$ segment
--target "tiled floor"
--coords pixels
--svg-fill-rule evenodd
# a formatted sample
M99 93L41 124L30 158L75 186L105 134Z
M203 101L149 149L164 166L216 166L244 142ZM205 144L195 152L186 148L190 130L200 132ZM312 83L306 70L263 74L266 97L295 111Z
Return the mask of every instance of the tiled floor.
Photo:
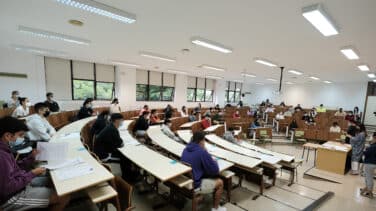
M304 161L302 166L298 170L298 185L291 187L287 187L283 181L288 175L284 173L277 182L276 187L271 187L270 192L263 198L256 199L257 204L248 203L253 193L245 191L242 193L233 193L232 202L236 202L245 206L252 206L246 210L298 210L285 205L292 202L295 207L304 206L305 200L309 202L308 198L314 199L324 192L333 191L335 195L323 203L317 210L328 211L339 210L343 211L348 210L355 210L372 211L376 210L376 199L371 199L363 197L359 195L359 188L364 187L364 178L360 176L344 175L344 183L340 184L324 181L320 179L304 176L303 175L306 170L313 166L313 156L312 152L308 162ZM137 210L144 211L152 211L152 206L159 202L163 202L162 198L153 193L143 195L139 195L136 189L133 199L133 203ZM275 151L301 156L302 149L300 147L283 144L268 144L264 147ZM212 201L209 195L200 206L200 210L210 210ZM179 210L171 205L169 205L158 210L169 211ZM233 205L227 205L229 211L243 210ZM298 196L291 194L285 194L281 188L285 188L290 192L301 194ZM276 205L275 199L282 200L286 200L286 204ZM190 202L188 199L184 210L190 210ZM247 182L243 186L248 187ZM111 206L110 210L114 210Z

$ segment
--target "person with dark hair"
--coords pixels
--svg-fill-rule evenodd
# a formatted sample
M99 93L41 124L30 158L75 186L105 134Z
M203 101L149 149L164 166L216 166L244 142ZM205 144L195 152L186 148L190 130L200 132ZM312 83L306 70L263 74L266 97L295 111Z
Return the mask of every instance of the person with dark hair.
M354 116L354 120L357 122L360 122L361 120L361 112L360 114L359 107L357 106L355 106L353 112Z
M19 98L20 105L13 111L12 116L16 118L25 117L29 115L29 108L31 105L28 99L29 98L24 97L20 97L22 98Z
M341 132L341 128L339 126L337 122L333 122L332 126L330 127L329 132L334 133L340 133Z
M302 109L301 105L300 104L296 104L298 105L294 108L295 112L297 111L301 111Z
M172 124L171 120L167 119L165 120L163 125L161 125L161 131L170 138L178 142L182 142L182 140L178 137L175 135L175 133L171 130Z
M191 122L196 121L196 117L195 114L196 114L194 110L192 110L189 115L188 118L190 123Z
M144 105L142 109L140 110L139 115L140 116L142 116L145 111L150 112L149 110L149 106L148 105Z
M172 117L173 113L173 109L171 105L169 103L166 108L164 110L164 119L170 119Z
M235 119L240 119L240 115L239 110L237 110L233 113L232 118Z
M345 119L346 120L347 120L351 122L351 121L355 121L355 117L353 113L353 111L350 111L346 114Z
M186 108L186 106L182 106L181 112L179 113L181 113L181 117L188 117L188 112Z
M10 108L16 108L20 105L19 98L19 92L17 90L13 90L15 91L12 91L11 95L11 99L8 101L7 102L7 107Z
M135 125L133 129L133 133L134 132L136 136L140 136L145 137L146 135L146 131L149 127L149 119L150 113L148 111L144 111L142 115L137 119Z
M349 121L349 125L350 124L346 132L346 134L345 143L350 144L350 138L356 135L357 125L355 121L354 120L350 120L352 121Z
M240 107L243 107L243 103L245 95L243 94L245 93L241 94L240 99L238 103L239 108Z
M109 114L120 113L121 113L121 109L119 104L119 100L116 98L114 98L111 103L109 112L111 113Z
M94 112L92 108L93 106L92 101L93 103L93 99L91 98L87 98L84 102L82 107L80 109L77 115L77 117L79 120L82 119L93 116Z
M239 140L235 138L234 133L234 129L233 127L229 127L228 129L229 130L225 132L223 136L224 139L230 142L237 144L239 143Z
M30 131L25 135L29 138L29 140L37 142L38 141L49 141L50 139L56 132L55 128L50 125L50 124L46 118L49 116L50 112L47 105L44 103L38 103L34 105L35 114L31 115L26 118L26 123Z
M376 163L376 132L373 133L373 138L371 142L369 147L365 150L364 155L364 165L365 179L366 187L360 189L362 195L373 199L374 175L375 177Z
M160 119L157 114L157 110L156 109L152 109L150 115L150 123L151 125L156 124L158 124L160 121Z
M293 119L289 126L289 130L293 130L293 131L298 128L297 122L296 119Z
M20 160L16 161L8 145L18 139L23 137L28 128L23 122L15 118L7 116L0 119L0 191L0 209L4 210L26 210L38 208L46 208L50 206L51 210L63 210L66 205L69 201L69 195L67 195L60 197L52 189L47 187L49 181L44 177L37 177L46 173L46 169L41 167L32 168L32 165L38 152L35 150L26 157Z
M205 133L201 131L194 133L191 140L189 144L187 144L182 154L181 159L184 162L190 164L192 169L194 182L194 187L197 192L203 194L207 194L214 193L214 205L212 210L216 210L225 211L226 208L218 206L223 192L223 181L219 178L219 167L217 161L213 159L211 155L208 152L205 147Z
M321 113L326 112L326 109L323 104L319 104L321 105L316 109L317 111L317 113Z
M98 135L108 124L109 122L109 118L110 114L108 110L103 110L97 117L97 118L94 123L90 130L90 134L92 138L94 135Z
M218 104L216 104L214 109L218 112L221 110L220 107L220 105Z
M351 160L351 164L352 174L355 175L359 174L359 163L362 157L365 146L366 134L366 129L364 125L362 124L356 129L355 136L350 136L350 142L352 149Z
M283 100L280 104L281 107L285 107L286 106L284 101Z
M51 112L59 112L60 108L57 102L53 100L53 94L52 92L48 92L46 95L47 100L44 102L48 107Z
M261 125L259 121L259 118L256 117L254 121L252 122L250 127L251 129L255 129L261 127Z
M201 120L201 124L203 128L204 129L205 129L211 126L211 119L210 115L206 115L204 118L204 119Z
M337 110L336 113L333 115L336 116L345 117L346 116L346 112L343 111L343 108L339 108L338 112Z

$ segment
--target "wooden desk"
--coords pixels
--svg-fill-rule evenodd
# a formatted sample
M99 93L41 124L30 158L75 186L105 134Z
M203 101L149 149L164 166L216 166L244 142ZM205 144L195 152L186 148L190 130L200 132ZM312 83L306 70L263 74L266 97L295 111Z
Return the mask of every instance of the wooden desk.
M334 173L341 174L345 174L346 162L348 153L351 151L351 146L347 144L343 144L336 142L329 141L322 145L317 149L316 168L322 170ZM345 149L343 150L339 150L338 147Z
M195 121L191 122L188 122L181 125L180 128L190 128L195 124L199 122L200 121Z
M217 124L219 125L213 125L205 129L204 132L211 133L215 131L217 129L225 125Z
M64 141L69 143L68 155L68 159L73 159L79 157L93 168L93 172L89 174L74 178L61 181L57 179L55 171L51 170L50 172L53 184L54 184L58 196L60 196L72 193L99 184L103 182L108 181L115 177L105 168L93 157L90 154L84 147L81 141L79 136L74 138L67 139L63 139L63 136L70 133L79 133L84 125L97 117L91 117L89 118L83 119L72 123L64 127L57 132L52 138L50 142L60 142Z

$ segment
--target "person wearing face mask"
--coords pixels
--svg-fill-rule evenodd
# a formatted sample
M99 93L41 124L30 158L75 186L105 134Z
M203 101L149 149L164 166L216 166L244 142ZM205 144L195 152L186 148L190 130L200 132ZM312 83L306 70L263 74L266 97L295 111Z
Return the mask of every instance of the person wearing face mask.
M121 113L121 109L119 104L119 100L116 98L114 99L113 100L110 107L110 114L119 113Z
M170 138L178 142L179 142L183 143L181 139L175 135L175 133L171 130L172 124L171 120L167 119L163 122L165 123L161 126L161 131Z
M13 90L11 94L11 98L8 102L7 100L7 107L10 108L16 108L20 105L19 98L19 93L16 89L14 92Z
M28 157L16 161L8 145L24 135L28 130L27 126L21 121L15 118L7 116L0 119L0 170L0 210L25 210L48 207L52 210L62 211L69 201L69 195L59 197L53 189L48 186L48 178L39 176L45 173L46 169L41 167L36 168L32 168L32 165L38 152L34 150Z
M108 125L109 121L108 122L110 114L108 110L104 110L106 111L103 111L98 115L96 120L90 130L91 137L94 137L92 136L97 135Z
M133 129L133 133L134 132L136 136L145 137L146 133L147 128L148 130L149 124L149 119L150 113L148 111L144 111L141 116L137 119L135 125Z
M21 118L29 115L29 108L31 105L31 104L28 99L29 98L20 97L22 98L19 98L20 105L13 111L12 116L13 117L17 118Z
M29 131L26 135L29 140L34 142L41 141L49 141L51 138L56 132L56 130L50 124L46 118L49 116L50 112L47 105L44 103L38 103L33 106L35 107L34 108L36 113L27 117L26 119L26 123L29 129Z
M49 92L46 95L47 100L44 102L48 107L51 112L59 112L60 108L57 102L53 100L53 93Z
M92 105L93 99L91 98L87 98L84 102L82 107L80 109L77 115L77 117L79 120L82 119L93 116L94 110L93 112Z

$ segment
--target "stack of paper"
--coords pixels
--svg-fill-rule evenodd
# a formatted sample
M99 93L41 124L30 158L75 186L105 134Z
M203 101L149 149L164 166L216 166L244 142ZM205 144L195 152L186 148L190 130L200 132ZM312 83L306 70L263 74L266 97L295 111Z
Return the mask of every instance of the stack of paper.
M69 148L68 142L38 142L37 147L37 149L39 152L36 157L36 160L43 161L53 162L55 163L59 162L63 162L67 160L68 150L68 146Z
M56 176L58 180L66 180L82 176L89 174L93 172L93 168L88 164L83 162L72 166L68 166L63 168L60 168L54 171Z

